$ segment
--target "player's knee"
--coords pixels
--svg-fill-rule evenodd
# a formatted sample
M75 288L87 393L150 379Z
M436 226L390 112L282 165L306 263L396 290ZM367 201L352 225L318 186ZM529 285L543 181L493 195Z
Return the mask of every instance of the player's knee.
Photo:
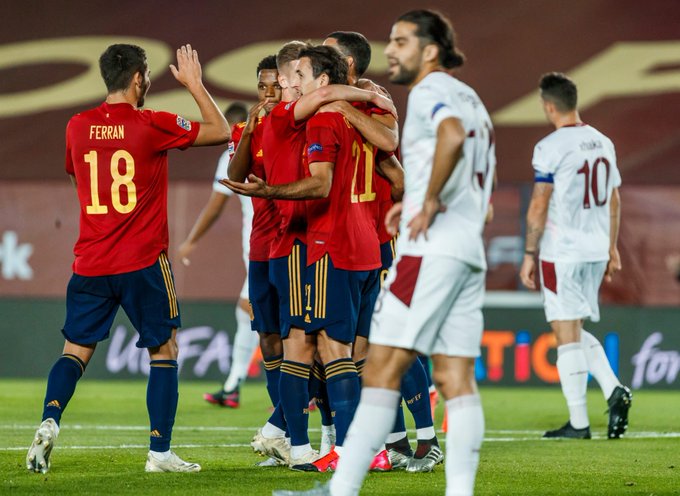
M260 333L260 346L263 356L277 356L283 354L283 345L279 335L272 333Z

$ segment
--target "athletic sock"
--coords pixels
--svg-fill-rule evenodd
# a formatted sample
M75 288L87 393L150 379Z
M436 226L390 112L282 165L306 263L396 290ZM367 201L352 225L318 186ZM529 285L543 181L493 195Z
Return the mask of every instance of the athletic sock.
M605 400L608 400L616 387L622 385L614 373L601 344L598 339L584 329L581 329L581 345L584 351L589 371L597 381L603 393Z
M401 392L406 404L414 419L418 435L418 440L429 440L435 436L431 409L427 376L420 360L416 360L403 376L401 384Z
M230 372L224 384L223 388L225 392L229 392L233 391L246 379L251 360L255 349L258 345L259 339L258 333L251 330L250 317L241 307L237 305L235 313L237 325L237 329L233 345Z
M586 357L580 342L576 342L559 346L557 350L558 354L557 363L557 368L559 373L562 390L566 400L570 416L570 421L573 428L580 429L590 426L587 411L586 395L588 372Z
M392 449L409 456L413 456L413 451L407 437L406 432L401 433L392 433L388 435L385 445L386 449ZM394 438L391 436L395 436ZM395 437L400 436L402 437Z
M366 359L363 359L356 361L355 364L357 371L358 376L361 378L363 374L363 370L366 362Z
M308 430L309 408L309 395L308 391L311 366L307 364L285 360L282 361L281 370L279 396L291 441L291 446L303 446L309 444Z
M309 396L316 398L316 402L321 418L321 422L323 426L332 426L334 422L332 413L328 397L327 386L325 377L325 373L323 365L315 361L312 367L310 377Z
M266 386L272 405L275 406L279 404L279 393L281 370L281 365L283 361L283 355L264 357L263 358L266 380Z
M373 459L383 444L394 422L396 408L401 397L401 392L380 388L364 387L361 392L361 400L345 441L342 455L339 460L337 469L330 482L330 493L336 496L357 495Z
M150 422L150 450L158 452L164 452L169 450L174 422L178 403L178 365L176 360L151 360L147 391L147 406Z
M326 383L331 410L334 412L334 423L336 427L336 446L343 446L344 441L347 431L352 420L359 401L361 387L355 364L351 358L342 358L329 363L325 366Z
M49 374L45 396L42 420L52 418L59 425L62 414L74 393L78 381L83 374L86 366L84 362L76 356L71 354L63 354L54 364Z
M286 433L285 431L276 425L268 421L261 430L261 434L266 438L272 439L274 438L285 437Z
M476 474L479 462L479 454L484 435L484 417L479 394L472 394L453 398L446 401L448 422L448 430L446 434L446 496L469 496L473 495Z

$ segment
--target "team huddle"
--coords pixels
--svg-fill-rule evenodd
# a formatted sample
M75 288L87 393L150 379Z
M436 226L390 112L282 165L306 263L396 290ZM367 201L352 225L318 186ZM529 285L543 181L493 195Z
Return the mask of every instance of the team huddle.
M476 92L451 74L465 62L448 19L435 11L415 10L398 17L385 50L390 82L410 88L401 141L395 106L386 90L363 77L371 60L371 46L360 33L340 31L329 34L321 46L292 40L257 65L258 100L245 120L231 127L202 84L197 52L188 45L180 48L172 74L193 96L203 116L199 123L170 113L140 110L150 84L144 50L132 45L112 45L99 59L108 94L105 104L72 117L68 125L66 169L76 186L81 207L81 229L67 299L64 353L50 371L42 420L26 458L28 470L47 473L62 414L99 341L106 339L114 316L121 305L140 335L137 346L147 348L151 359L147 401L151 433L146 472L198 472L201 466L181 459L169 448L178 398L176 330L181 324L168 255L167 207L167 149L230 143L216 177L215 189L253 198L248 251L248 281L242 292L241 319L258 333L273 412L250 445L267 459L261 465L285 465L296 471L335 472L328 484L304 492L278 491L274 494L357 495L368 470L429 472L445 459L433 427L430 393L432 380L446 403L446 495L473 495L485 418L473 369L481 351L486 265L482 232L492 217L491 197L497 180L495 138L490 116ZM562 74L550 73L541 78L541 95L546 116L557 130L538 144L534 153L535 187L527 219L526 253L520 275L525 286L535 287L535 256L540 255L540 283L548 318L558 340L558 370L571 418L562 428L546 432L545 437L591 438L585 400L588 371L598 380L610 410L608 437L617 439L625 432L632 395L616 378L597 339L582 328L583 319L599 320L597 294L601 280L621 269L617 247L621 181L611 140L579 120L574 82ZM322 441L317 451L307 435L310 399L317 405L322 417ZM182 260L215 217L206 209L180 250ZM417 447L413 451L406 432L402 403L407 405L416 425ZM222 391L205 399L227 405L239 379ZM578 251L580 237L590 239L588 253ZM432 358L432 379L423 357Z

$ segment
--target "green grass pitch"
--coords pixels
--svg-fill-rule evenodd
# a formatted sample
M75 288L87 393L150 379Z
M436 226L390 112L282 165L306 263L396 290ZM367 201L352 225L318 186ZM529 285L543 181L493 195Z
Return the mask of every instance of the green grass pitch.
M241 408L230 410L206 404L201 393L218 388L215 383L189 382L180 383L180 401L173 439L173 448L182 458L200 463L204 469L199 474L145 474L144 467L148 438L144 382L103 382L82 380L63 418L60 436L52 455L52 470L46 475L30 473L25 469L25 454L40 419L45 380L0 380L0 494L188 494L265 495L278 488L301 489L311 488L314 480L325 480L331 475L294 472L282 467L256 468L257 457L248 444L256 428L268 418L266 391L262 383L249 383L243 388ZM566 409L559 387L540 389L483 387L481 391L486 418L486 437L482 450L476 488L476 495L655 495L680 494L680 395L675 391L635 391L628 436L620 440L606 440L605 403L598 389L590 389L588 399L594 439L587 441L551 441L539 439L543 430L560 426L566 419ZM361 493L367 495L442 495L445 490L444 468L442 464L431 474L386 473L369 475ZM319 415L313 412L310 418L312 444L319 444ZM443 405L438 405L436 427L442 423Z

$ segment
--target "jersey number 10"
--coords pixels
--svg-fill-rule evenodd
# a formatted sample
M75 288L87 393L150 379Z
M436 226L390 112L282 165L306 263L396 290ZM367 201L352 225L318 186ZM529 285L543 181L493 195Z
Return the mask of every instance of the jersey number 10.
M610 163L605 157L599 157L594 162L591 167L587 159L581 168L576 172L579 174L584 174L584 190L583 209L591 209L591 192L595 206L602 206L607 203L608 195L608 185L610 170ZM605 166L605 171L604 194L602 198L600 197L599 174L598 174L600 165Z
M136 191L136 186L132 180L135 173L135 163L133 158L130 153L125 150L118 150L111 156L110 167L110 172L112 180L111 189L111 202L114 209L121 214L125 214L131 212L135 207L137 202ZM98 184L98 153L94 150L84 155L84 160L90 165L90 178L91 204L86 207L87 214L104 214L108 213L108 207L100 203ZM120 187L125 187L127 191L127 204L122 204L120 198ZM121 174L119 170L119 160L123 160L125 164L125 173Z

